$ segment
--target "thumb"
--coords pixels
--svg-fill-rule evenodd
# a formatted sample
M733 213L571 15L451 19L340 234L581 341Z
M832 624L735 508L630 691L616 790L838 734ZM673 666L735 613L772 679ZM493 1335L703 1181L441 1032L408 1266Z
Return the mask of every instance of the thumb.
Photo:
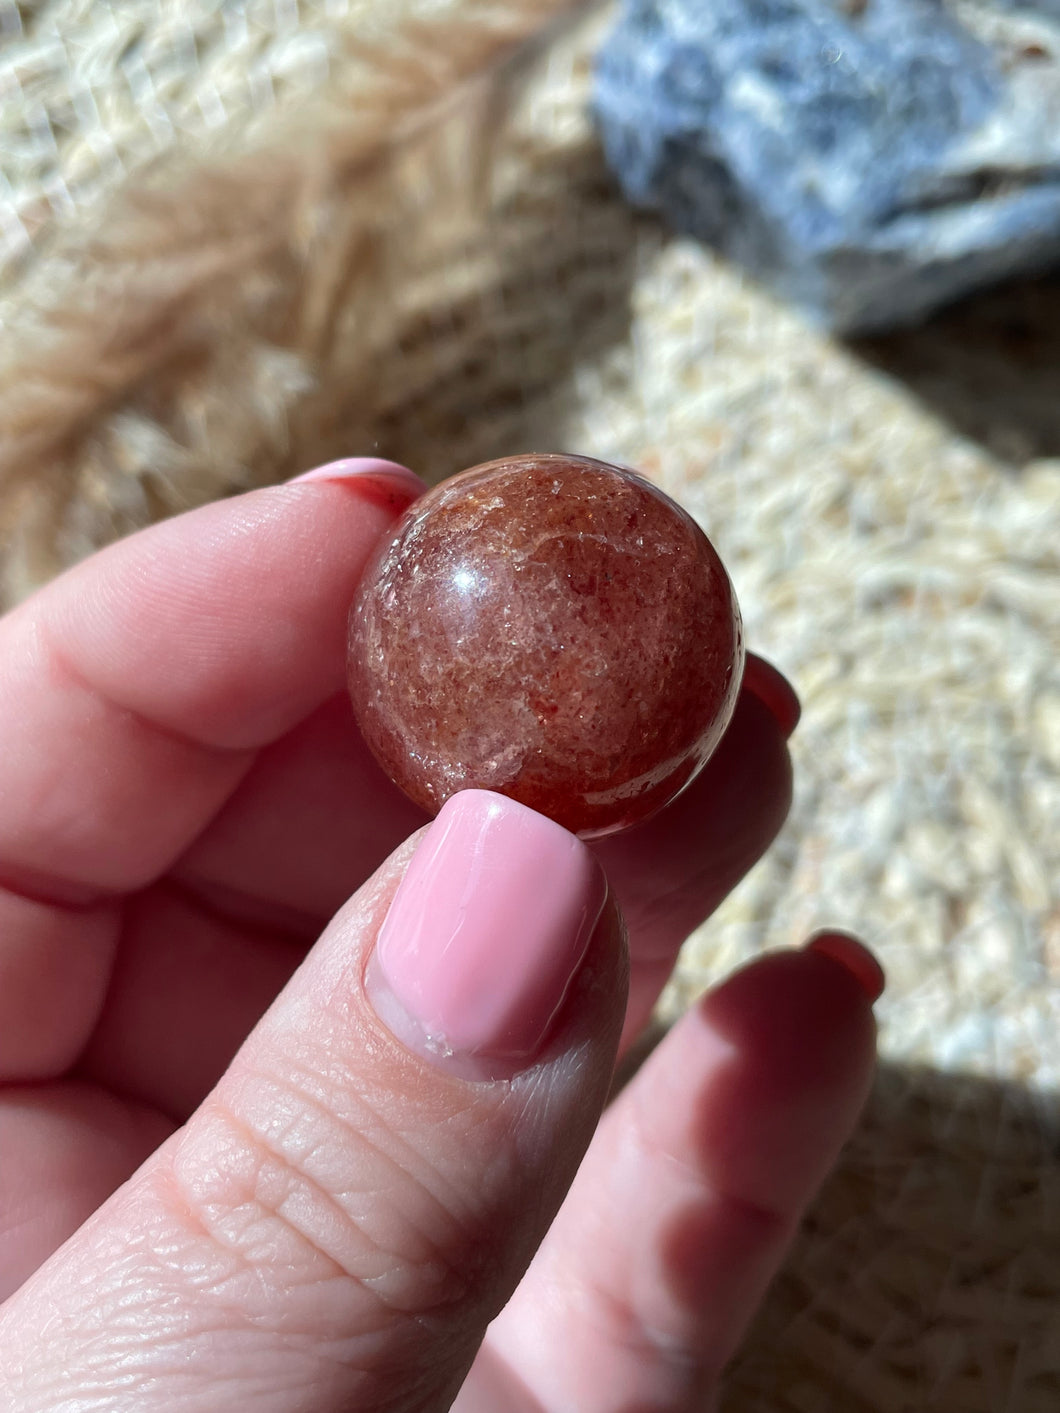
M625 1001L627 963L622 928L598 866L583 843L540 815L496 795L471 790L453 797L426 831L398 850L340 912L197 1113L6 1305L0 1318L7 1413L35 1413L62 1408L210 1413L228 1406L275 1413L448 1408L491 1320L514 1290L565 1194L606 1100Z

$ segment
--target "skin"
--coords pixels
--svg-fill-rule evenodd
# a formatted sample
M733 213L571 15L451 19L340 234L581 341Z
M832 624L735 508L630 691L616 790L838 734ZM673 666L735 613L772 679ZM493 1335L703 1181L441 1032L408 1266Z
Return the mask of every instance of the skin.
M94 556L0 620L0 1296L0 1400L11 1413L86 1410L428 1410L633 1413L705 1408L800 1218L856 1120L873 1074L875 969L867 954L843 939L762 958L716 987L679 1023L607 1108L615 1060L640 1031L685 939L765 850L786 815L792 785L785 737L797 713L774 671L753 658L732 726L702 777L657 819L596 847L612 885L581 976L537 1062L514 1078L470 1085L404 1050L377 1018L361 984L365 959L425 820L377 770L352 728L342 680L346 609L364 561L411 494L398 483L361 478L296 483L235 498L168 521Z

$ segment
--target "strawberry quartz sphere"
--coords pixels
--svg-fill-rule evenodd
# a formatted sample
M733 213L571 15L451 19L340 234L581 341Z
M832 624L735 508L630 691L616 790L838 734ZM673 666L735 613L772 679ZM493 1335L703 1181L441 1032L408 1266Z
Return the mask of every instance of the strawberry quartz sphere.
M741 619L730 581L710 542L688 514L648 481L627 470L569 455L526 455L482 465L443 482L410 507L364 573L350 616L348 669L351 698L366 742L387 773L417 803L434 813L455 791L484 788L512 797L586 838L620 831L659 809L689 783L711 755L732 715L743 667Z

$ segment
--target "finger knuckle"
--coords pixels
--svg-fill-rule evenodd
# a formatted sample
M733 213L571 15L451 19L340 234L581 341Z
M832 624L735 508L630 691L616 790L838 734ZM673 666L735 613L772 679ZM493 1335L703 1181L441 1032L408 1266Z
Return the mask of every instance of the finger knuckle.
M458 1214L460 1199L438 1170L396 1127L370 1095L344 1092L340 1106L317 1074L286 1072L283 1077L259 1073L231 1093L208 1100L176 1153L172 1169L173 1193L204 1238L228 1260L231 1279L250 1274L255 1297L276 1310L278 1284L287 1310L301 1301L311 1304L317 1327L332 1307L340 1323L377 1330L410 1313L421 1319L463 1299L472 1273L466 1268L476 1243Z

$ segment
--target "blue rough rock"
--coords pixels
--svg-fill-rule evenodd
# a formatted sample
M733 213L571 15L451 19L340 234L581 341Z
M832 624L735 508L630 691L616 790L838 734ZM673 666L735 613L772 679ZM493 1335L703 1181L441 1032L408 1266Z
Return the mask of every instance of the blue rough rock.
M662 213L676 229L705 239L837 332L868 332L909 324L978 287L1060 265L1060 0L634 0L627 0L595 63L594 105L609 161L633 203Z

